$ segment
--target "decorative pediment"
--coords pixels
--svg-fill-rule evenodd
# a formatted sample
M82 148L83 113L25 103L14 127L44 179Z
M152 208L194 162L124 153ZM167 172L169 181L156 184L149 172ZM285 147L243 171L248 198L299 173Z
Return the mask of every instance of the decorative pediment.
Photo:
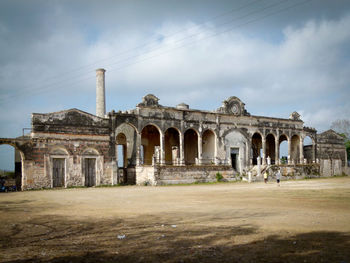
M63 111L43 114L33 113L32 116L32 124L56 124L65 125L80 126L84 126L101 125L108 124L108 120L99 117L85 112L77 109L71 109Z
M301 116L298 112L294 111L289 117L289 119L293 120L297 120L298 121L302 119L300 118Z
M162 106L158 104L159 99L154 95L153 94L149 94L147 95L142 98L142 102L137 105L137 106L152 107L160 107Z
M245 105L238 97L232 96L231 97L224 101L223 102L222 106L217 110L217 112L222 113L232 114L236 116L247 116L251 115L245 110Z
M331 129L328 130L322 133L318 134L318 137L323 138L327 138L340 140L344 140L344 137L343 137L333 130Z

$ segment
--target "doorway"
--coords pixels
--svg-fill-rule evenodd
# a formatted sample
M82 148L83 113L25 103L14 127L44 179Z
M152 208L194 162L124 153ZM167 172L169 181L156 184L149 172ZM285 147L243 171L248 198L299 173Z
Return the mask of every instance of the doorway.
M234 170L237 170L238 166L238 160L239 152L239 148L231 148L230 154L231 158L231 165Z
M53 187L64 187L65 177L65 159L63 158L53 158Z
M96 184L96 159L94 158L85 158L85 186L90 187L97 185Z

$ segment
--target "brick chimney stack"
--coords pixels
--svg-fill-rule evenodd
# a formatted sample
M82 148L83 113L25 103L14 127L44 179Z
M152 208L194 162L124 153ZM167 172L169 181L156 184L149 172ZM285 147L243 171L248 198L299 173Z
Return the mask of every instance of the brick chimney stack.
M100 68L96 70L96 115L104 118L106 113L105 93L105 72L106 70L102 68Z

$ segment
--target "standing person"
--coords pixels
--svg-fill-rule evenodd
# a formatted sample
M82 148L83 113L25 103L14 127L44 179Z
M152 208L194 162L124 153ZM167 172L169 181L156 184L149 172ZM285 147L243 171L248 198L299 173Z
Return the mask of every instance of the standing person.
M265 185L267 183L268 179L268 173L266 170L264 173L264 179Z
M280 169L279 169L276 174L277 185L280 186L280 184L281 174Z

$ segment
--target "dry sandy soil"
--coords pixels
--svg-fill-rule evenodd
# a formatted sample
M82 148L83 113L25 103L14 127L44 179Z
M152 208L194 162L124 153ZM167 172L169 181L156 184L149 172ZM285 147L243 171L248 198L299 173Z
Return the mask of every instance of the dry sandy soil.
M182 186L142 187L133 186L102 188L83 188L5 193L0 193L0 262L340 262L350 262L350 177L306 180L282 182L280 188L273 182L265 183L226 183Z

